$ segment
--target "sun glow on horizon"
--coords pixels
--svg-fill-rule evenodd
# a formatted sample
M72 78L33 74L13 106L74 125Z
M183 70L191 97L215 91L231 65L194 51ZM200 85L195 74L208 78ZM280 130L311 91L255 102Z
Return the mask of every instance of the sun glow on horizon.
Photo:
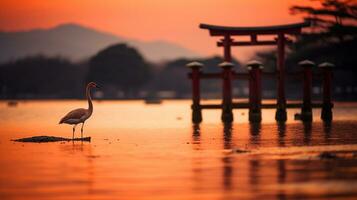
M315 3L304 0L278 0L272 1L250 0L226 0L222 1L210 0L194 0L189 2L185 1L145 0L126 1L122 0L106 0L102 1L92 0L87 0L84 2L80 0L53 0L49 1L43 0L19 0L15 1L7 0L0 1L0 30L10 31L23 30L28 30L36 28L48 28L65 23L76 23L121 36L129 38L133 38L145 41L163 40L175 43L190 49L202 55L221 54L221 49L215 47L215 39L210 38L207 32L198 28L199 23L207 23L223 25L240 26L257 26L292 23L302 21L301 16L289 15L289 8L293 5L301 5ZM244 48L239 50L238 54L234 53L237 57L241 58L255 50Z

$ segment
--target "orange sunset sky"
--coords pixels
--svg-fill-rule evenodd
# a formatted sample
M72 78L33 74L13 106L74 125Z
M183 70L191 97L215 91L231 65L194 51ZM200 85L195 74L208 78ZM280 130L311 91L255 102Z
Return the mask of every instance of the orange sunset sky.
M27 30L35 28L49 28L62 23L76 23L103 31L126 37L147 41L156 40L163 40L178 44L205 56L215 54L221 54L221 50L215 47L215 39L210 38L207 31L198 29L199 23L208 23L221 25L252 26L258 26L290 23L302 21L302 16L289 15L289 7L296 5L319 4L316 2L312 2L308 0L0 0L0 31L14 31ZM239 49L235 49L233 53L237 57L244 60L253 54L254 49L246 47Z

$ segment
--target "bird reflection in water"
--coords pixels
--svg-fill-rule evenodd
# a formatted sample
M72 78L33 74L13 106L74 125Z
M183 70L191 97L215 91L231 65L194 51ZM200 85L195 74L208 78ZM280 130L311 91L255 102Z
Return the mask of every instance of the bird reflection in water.
M70 159L78 161L79 160L84 160L83 164L83 168L80 168L82 169L76 171L77 175L82 173L82 175L77 177L81 177L82 180L78 181L84 185L85 191L89 194L93 194L97 192L94 188L95 188L95 166L96 158L99 156L95 156L93 153L92 145L89 143L82 143L84 142L78 143L74 142L72 143L68 143L61 145L60 146L61 150L65 153L67 158Z

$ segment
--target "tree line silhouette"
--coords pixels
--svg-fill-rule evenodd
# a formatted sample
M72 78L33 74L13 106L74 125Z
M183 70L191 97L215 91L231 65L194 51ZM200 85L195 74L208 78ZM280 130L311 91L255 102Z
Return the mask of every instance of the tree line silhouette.
M313 25L308 32L305 32L296 39L298 40L289 46L290 51L286 60L287 70L294 71L299 71L298 62L305 59L311 60L318 64L324 62L330 62L335 64L334 73L334 84L337 88L337 92L336 96L345 99L349 97L353 99L357 98L357 70L356 66L357 60L356 54L357 50L357 5L356 1L344 0L320 0L321 7L299 6L294 6L290 8L291 14L303 15L305 19L311 21ZM265 67L269 70L275 69L276 60L275 57L276 51L269 51L267 52L258 52L255 57L261 60L265 63ZM315 73L318 73L318 69L314 68Z
M16 60L8 63L0 64L0 97L7 99L19 99L26 98L30 99L55 98L82 98L84 87L87 82L94 81L103 86L101 90L104 98L111 99L122 98L126 99L135 98L143 98L160 90L171 91L177 91L177 98L184 97L190 90L190 85L187 79L187 70L184 66L188 63L194 60L198 60L206 64L208 70L215 71L219 70L217 66L222 61L222 57L215 57L204 59L180 59L168 62L160 69L153 64L146 61L136 49L125 44L115 44L104 49L97 53L86 61L78 63L73 63L61 57L48 57L41 55L32 56ZM212 84L204 86L204 91L212 91L216 87L210 87L216 85ZM141 92L147 93L145 95L139 94Z

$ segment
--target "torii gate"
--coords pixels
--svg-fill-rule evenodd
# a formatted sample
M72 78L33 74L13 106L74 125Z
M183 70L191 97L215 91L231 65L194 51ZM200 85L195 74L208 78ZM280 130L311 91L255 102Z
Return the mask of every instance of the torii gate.
M248 74L238 74L230 69L234 66L231 62L232 58L231 51L231 46L245 46L268 45L277 45L277 86L277 101L276 105L262 105L266 108L276 108L275 120L280 121L287 121L287 114L286 110L287 106L294 108L301 106L300 104L291 104L287 105L285 93L285 47L286 43L291 42L285 35L296 35L300 34L302 28L310 26L310 22L306 21L307 22L275 26L253 27L233 27L204 24L200 24L200 29L208 29L211 36L224 37L216 43L218 47L223 47L224 53L224 62L219 66L223 68L222 74L216 74L200 73L199 68L201 67L199 63L191 63L188 65L192 70L191 76L193 83L193 103L192 107L193 113L193 122L199 122L202 120L201 109L206 108L222 108L222 121L227 122L233 122L233 117L232 108L248 108L253 111L251 120L251 112L249 117L251 121L260 121L261 119L260 108L262 107L261 103L260 84L261 69L259 69L259 63L254 62L249 64L252 69L249 75L252 78L257 80L254 81L250 80L250 92L249 105L243 104L232 104L232 78L239 77L246 77ZM303 62L299 65L304 66L304 72L307 78L304 78L304 102L302 106L302 115L306 110L310 112L308 118L312 120L311 113L311 107L323 107L323 113L327 113L323 117L322 113L321 118L326 119L332 119L330 91L331 69L325 70L324 86L326 85L330 88L324 88L324 104L311 104L311 67L315 63L307 62ZM199 82L200 78L223 78L223 98L222 105L200 105ZM258 40L258 35L271 35L276 36L275 40ZM232 36L250 36L250 41L237 41L233 40ZM256 120L254 120L254 110L257 110L258 115ZM328 62L327 66L331 66Z

